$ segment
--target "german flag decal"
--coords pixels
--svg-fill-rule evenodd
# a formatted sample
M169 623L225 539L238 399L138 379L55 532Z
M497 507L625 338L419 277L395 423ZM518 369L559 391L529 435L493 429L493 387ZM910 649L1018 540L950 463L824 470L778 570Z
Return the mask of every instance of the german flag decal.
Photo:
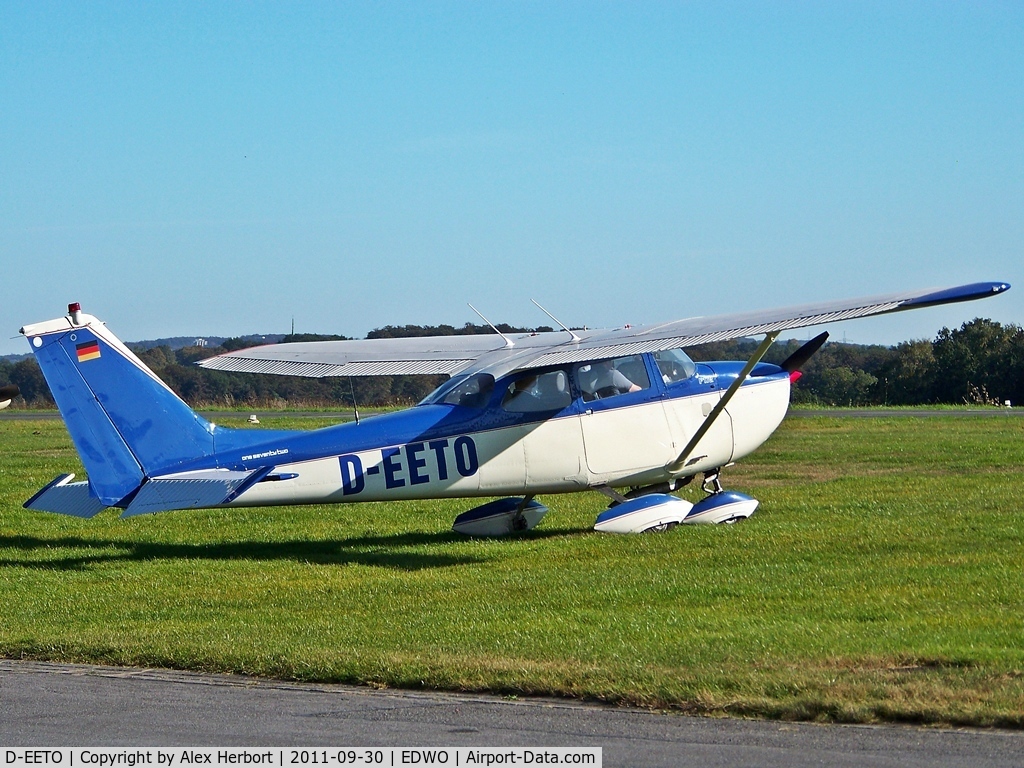
M94 340L76 345L77 358L80 363L96 359L101 356L100 349L97 341Z

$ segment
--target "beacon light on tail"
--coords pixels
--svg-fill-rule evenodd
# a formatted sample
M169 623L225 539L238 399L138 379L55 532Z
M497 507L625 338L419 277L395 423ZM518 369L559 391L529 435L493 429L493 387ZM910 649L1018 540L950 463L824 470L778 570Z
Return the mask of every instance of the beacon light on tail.
M963 286L606 330L294 343L244 349L199 362L209 369L310 376L445 374L451 378L414 408L311 431L219 428L194 412L97 319L71 303L66 316L23 327L88 475L83 481L62 474L24 504L28 508L88 518L111 506L125 517L181 509L448 498L492 498L455 518L454 530L478 537L530 531L549 509L533 497L595 490L612 499L612 506L597 518L595 529L612 532L662 531L681 523L729 523L749 517L758 505L756 499L721 488L720 471L759 447L783 421L797 371L825 341L825 333L803 346L780 366L759 362L778 334L786 330L993 296L1010 288L1006 283L979 283ZM690 345L759 335L765 338L749 361L694 363L683 350ZM694 505L670 493L699 474L706 497ZM18 392L4 387L0 396L8 401Z

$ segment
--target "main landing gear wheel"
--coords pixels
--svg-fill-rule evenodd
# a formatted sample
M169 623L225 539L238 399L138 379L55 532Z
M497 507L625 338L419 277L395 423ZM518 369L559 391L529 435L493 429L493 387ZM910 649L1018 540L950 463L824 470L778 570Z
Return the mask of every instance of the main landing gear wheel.
M527 531L536 526L548 511L548 507L534 500L533 495L522 498L506 498L484 504L458 516L454 522L453 529L457 533L478 537L499 537Z
M759 503L756 499L735 491L718 490L694 505L692 509L683 522L689 524L711 523L716 524L733 524L738 521L750 517L756 509Z
M623 500L601 513L595 522L594 530L611 533L630 533L659 532L669 530L683 521L693 506L690 502L672 495L660 493L651 493Z

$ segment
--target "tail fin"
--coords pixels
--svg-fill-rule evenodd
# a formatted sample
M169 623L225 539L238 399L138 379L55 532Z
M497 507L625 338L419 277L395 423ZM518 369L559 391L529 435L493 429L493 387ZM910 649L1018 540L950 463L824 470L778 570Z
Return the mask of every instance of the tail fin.
M72 304L67 317L23 327L20 332L27 337L88 474L91 490L102 503L113 507L137 490L147 476L166 474L182 464L214 453L214 426L193 411L95 317L80 312L78 304Z

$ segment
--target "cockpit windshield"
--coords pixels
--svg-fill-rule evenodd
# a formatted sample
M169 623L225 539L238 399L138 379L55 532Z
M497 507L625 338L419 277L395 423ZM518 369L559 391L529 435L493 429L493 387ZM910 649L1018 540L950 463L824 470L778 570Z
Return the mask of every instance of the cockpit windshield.
M453 377L436 389L419 403L419 405L440 404L446 404L474 408L481 408L486 405L494 388L495 381L493 375L486 373L468 374Z
M665 384L672 384L689 378L696 373L696 365L682 349L661 350L654 353L654 358Z

